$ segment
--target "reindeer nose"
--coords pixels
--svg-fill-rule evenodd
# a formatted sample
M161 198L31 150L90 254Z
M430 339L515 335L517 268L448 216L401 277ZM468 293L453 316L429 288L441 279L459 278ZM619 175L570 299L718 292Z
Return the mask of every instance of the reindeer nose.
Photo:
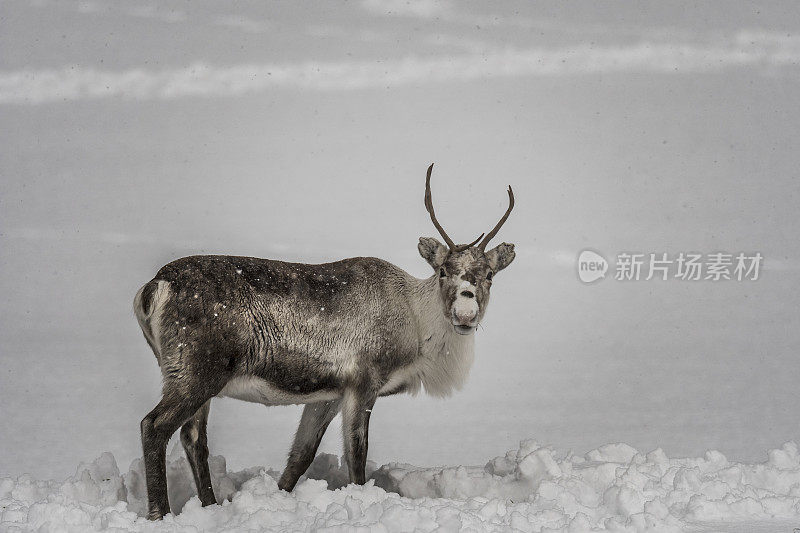
M475 297L474 293L468 290L463 290L465 291L461 291L460 295L469 298L473 298Z
M457 309L455 313L455 317L458 322L462 324L467 324L474 320L477 314L477 311L473 309Z

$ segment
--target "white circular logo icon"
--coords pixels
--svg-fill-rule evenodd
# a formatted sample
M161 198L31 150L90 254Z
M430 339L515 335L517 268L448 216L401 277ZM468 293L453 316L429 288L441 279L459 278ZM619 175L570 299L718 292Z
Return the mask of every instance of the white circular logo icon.
M591 250L584 250L578 255L577 265L578 275L580 280L585 283L591 283L600 279L604 278L609 266L605 258L601 255Z

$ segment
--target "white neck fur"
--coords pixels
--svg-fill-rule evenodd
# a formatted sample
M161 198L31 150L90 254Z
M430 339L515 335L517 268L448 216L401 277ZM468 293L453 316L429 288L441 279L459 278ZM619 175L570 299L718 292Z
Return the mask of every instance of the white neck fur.
M415 365L415 373L419 381L410 388L418 390L420 381L429 395L440 397L448 396L455 390L460 390L465 384L474 359L474 333L469 335L461 335L455 332L452 325L443 312L437 277L435 275L425 280L417 280L412 295L412 303L418 322L420 345L420 353L418 361Z

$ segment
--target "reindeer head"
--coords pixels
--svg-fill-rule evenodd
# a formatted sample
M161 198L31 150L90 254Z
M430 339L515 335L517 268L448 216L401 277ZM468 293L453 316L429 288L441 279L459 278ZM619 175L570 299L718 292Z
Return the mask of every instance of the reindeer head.
M513 189L508 188L509 206L506 212L497 224L486 236L482 234L470 244L456 245L446 233L436 218L433 208L430 181L433 164L427 170L425 200L425 206L431 217L432 221L447 245L447 247L434 238L421 237L418 246L419 253L437 272L443 313L453 326L457 333L465 335L472 333L484 316L494 275L512 262L515 256L514 244L502 243L486 253L485 249L487 244L497 233L508 217L514 205Z

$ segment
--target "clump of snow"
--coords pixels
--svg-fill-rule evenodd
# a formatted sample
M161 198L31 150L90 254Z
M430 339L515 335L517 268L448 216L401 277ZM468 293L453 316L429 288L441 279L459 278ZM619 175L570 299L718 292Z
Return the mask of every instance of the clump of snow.
M190 468L180 449L174 448L167 463L171 506L178 514L153 523L143 518L147 506L142 460L135 460L126 474L121 474L110 452L78 467L75 475L62 482L33 480L29 475L0 479L0 531L211 531L215 530L350 531L354 529L390 531L420 531L447 530L495 531L511 529L534 532L643 531L683 531L702 522L750 523L763 520L795 519L800 526L800 455L794 442L769 452L766 462L754 464L731 463L720 452L710 451L700 458L670 458L660 449L644 454L625 444L608 444L581 456L559 452L528 439L519 448L489 461L485 466L421 468L406 464L368 465L371 479L365 486L347 485L347 471L336 456L321 454L291 494L277 489L278 471L255 468L228 473L223 456L209 459L215 494L222 504L203 508L196 496Z

